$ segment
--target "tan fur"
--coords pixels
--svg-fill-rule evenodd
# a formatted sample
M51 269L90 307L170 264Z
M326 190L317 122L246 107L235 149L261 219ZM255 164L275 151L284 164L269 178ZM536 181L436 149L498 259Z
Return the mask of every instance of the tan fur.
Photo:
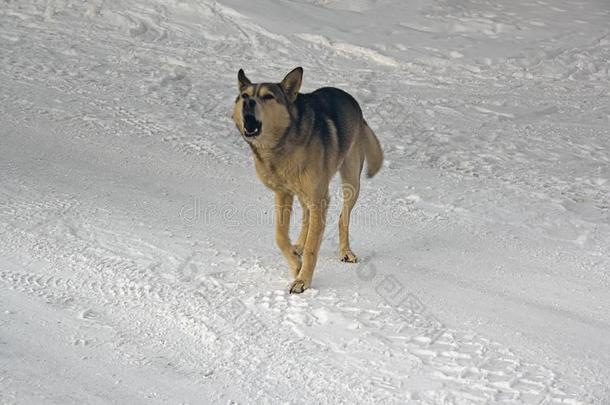
M350 215L358 196L360 187L360 174L366 157L368 176L374 176L382 166L383 156L378 140L363 118L359 107L350 95L338 94L333 88L325 98L339 104L344 133L338 134L336 124L331 116L316 117L318 104L299 104L298 98L302 77L302 69L298 68L288 74L281 83L251 84L241 69L238 75L238 86L241 92L234 106L233 121L252 149L257 175L266 186L275 192L276 242L288 262L294 281L290 287L290 293L299 293L310 287L324 229L329 199L328 193L329 183L338 170L342 178L344 202L339 223L340 243L340 260L355 263L357 259L349 245L349 225ZM293 246L289 240L289 224L295 194L303 207L303 217L300 235ZM245 136L244 103L255 101L254 112L248 111L245 115L252 114L262 123L260 134L251 138ZM313 125L323 119L325 131L323 135L315 131L321 124ZM274 98L264 98L269 93Z
M367 165L367 175L370 179L372 177L380 170L383 163L383 153L378 139L368 125L365 125L364 134L365 135L363 140L364 144L364 152L366 157Z

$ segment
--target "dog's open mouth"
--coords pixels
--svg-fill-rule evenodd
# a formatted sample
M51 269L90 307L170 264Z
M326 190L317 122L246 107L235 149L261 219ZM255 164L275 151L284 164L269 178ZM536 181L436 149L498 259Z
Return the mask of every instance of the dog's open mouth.
M247 137L253 137L259 135L262 127L262 123L255 118L254 115L246 115L244 118L244 135Z

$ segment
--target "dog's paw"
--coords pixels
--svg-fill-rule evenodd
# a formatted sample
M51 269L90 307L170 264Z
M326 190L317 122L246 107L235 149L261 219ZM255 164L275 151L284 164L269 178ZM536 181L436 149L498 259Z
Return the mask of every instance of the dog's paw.
M346 249L341 251L339 256L341 261L344 262L351 263L355 263L359 262L357 257L350 249Z
M293 281L294 282L290 285L289 290L290 294L299 294L306 290L309 286L309 283L302 280L297 279Z

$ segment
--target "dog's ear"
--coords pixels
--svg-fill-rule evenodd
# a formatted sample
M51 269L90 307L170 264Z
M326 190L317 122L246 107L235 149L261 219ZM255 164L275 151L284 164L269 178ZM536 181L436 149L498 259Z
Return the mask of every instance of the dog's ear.
M300 89L302 82L303 71L302 67L297 67L287 74L280 84L280 85L290 102L294 102Z
M242 68L238 72L238 87L240 91L242 91L248 86L253 83L251 83L251 82L246 76Z

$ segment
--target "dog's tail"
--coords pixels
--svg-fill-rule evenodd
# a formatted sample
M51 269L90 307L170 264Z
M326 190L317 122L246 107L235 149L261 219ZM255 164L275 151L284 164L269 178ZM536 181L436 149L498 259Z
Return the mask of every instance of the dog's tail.
M383 152L378 139L375 134L365 121L363 134L364 136L364 141L363 145L364 149L365 157L367 164L367 177L371 178L379 171L383 163Z

